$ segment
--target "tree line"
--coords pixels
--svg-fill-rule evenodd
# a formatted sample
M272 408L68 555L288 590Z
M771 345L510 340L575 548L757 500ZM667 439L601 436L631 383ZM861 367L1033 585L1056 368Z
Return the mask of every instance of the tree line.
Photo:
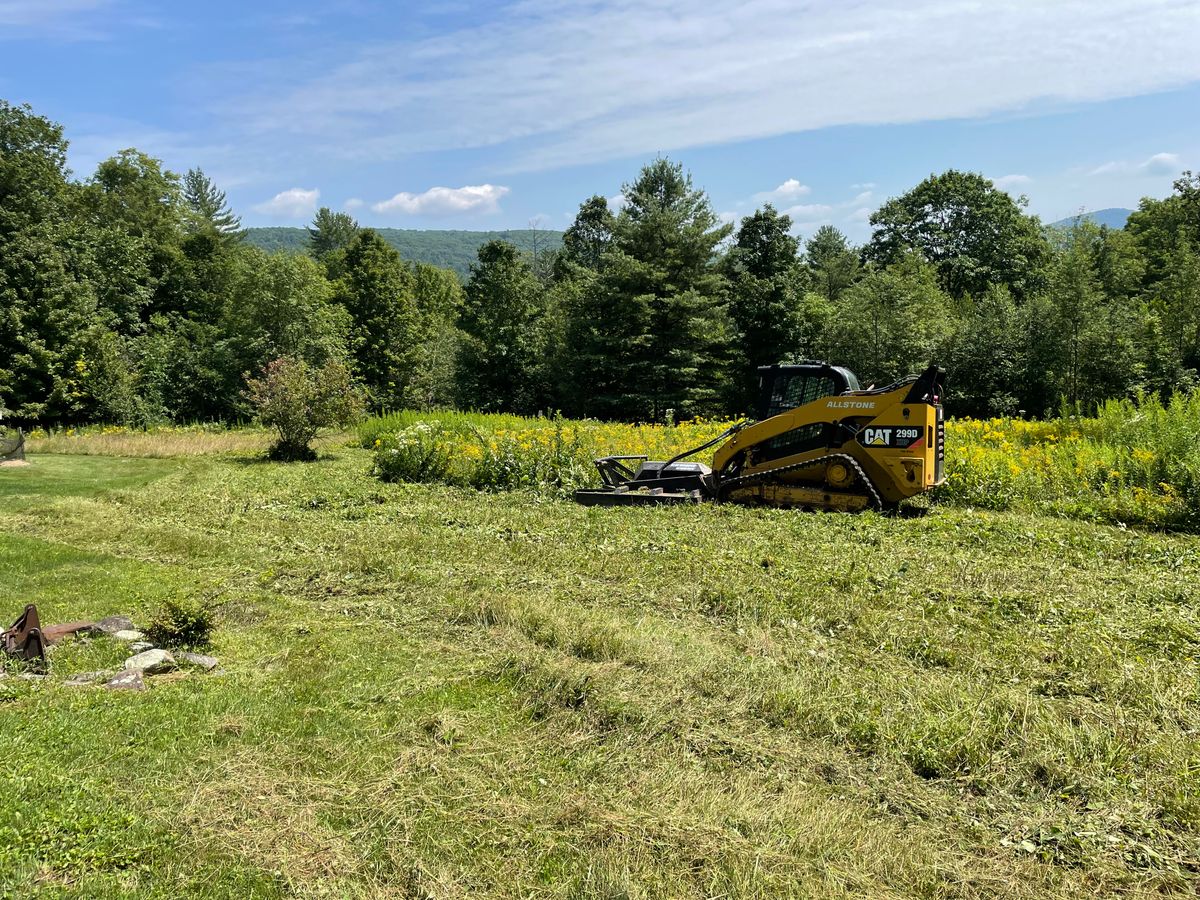
M307 253L270 254L248 246L221 190L198 168L179 177L137 150L122 151L79 182L68 171L62 128L28 108L0 102L0 404L26 423L239 421L253 414L247 384L277 359L293 359L317 369L345 365L374 409L450 407L525 413L555 409L570 415L632 420L748 412L754 402L757 365L820 358L851 367L864 383L882 384L938 361L950 371L949 409L959 415L1046 414L1066 402L1084 410L1108 398L1192 389L1200 362L1200 177L1184 172L1166 199L1144 199L1124 229L1099 228L1080 218L1070 229L1047 229L1016 200L979 174L951 171L932 176L874 212L870 241L856 248L835 227L820 227L802 246L788 217L767 204L735 225L720 222L707 196L677 162L657 158L623 188L619 209L598 194L582 203L559 248L530 254L498 239L483 244L464 284L452 271L405 260L380 235L344 214L321 209L310 226Z

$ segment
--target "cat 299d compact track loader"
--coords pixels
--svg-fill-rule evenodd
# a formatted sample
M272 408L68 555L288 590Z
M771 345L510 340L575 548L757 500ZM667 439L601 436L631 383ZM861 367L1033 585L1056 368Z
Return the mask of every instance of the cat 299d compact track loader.
M822 363L761 367L758 421L737 424L713 440L664 462L650 461L644 456L611 456L595 460L603 485L602 489L576 491L575 500L588 505L620 505L715 501L841 511L888 508L944 482L944 370L936 366L885 387L863 390L850 370ZM718 444L711 467L684 459Z

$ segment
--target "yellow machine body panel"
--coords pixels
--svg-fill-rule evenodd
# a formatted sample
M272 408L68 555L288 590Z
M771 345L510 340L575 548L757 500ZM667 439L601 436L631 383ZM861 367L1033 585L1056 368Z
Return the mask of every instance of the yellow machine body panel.
M944 481L944 416L938 395L940 371L932 368L925 375L905 380L882 390L852 391L821 397L752 424L735 433L715 451L712 468L719 495L726 500L845 509L861 508L872 504L891 505L926 491Z

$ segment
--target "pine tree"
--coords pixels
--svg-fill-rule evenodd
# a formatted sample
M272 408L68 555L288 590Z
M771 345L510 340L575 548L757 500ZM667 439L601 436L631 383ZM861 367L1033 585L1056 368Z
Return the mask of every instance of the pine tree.
M360 229L358 224L348 213L334 213L327 207L320 207L309 229L310 253L318 261L324 264L331 277L338 277L341 273L342 258L359 233Z
M473 265L459 324L465 336L459 359L458 376L460 404L472 409L529 413L537 409L547 394L540 376L541 365L545 357L541 326L544 309L542 287L532 269L516 247L505 241L495 240L483 245L478 252L478 263Z
M226 243L237 243L243 236L240 217L236 216L228 205L225 192L219 189L200 168L192 168L184 176L182 188L184 202L190 214L189 229L192 233L205 230L216 232Z
M400 408L411 400L409 390L420 361L420 350L425 334L417 304L414 276L398 252L372 229L362 229L342 253L343 273L335 287L335 298L349 313L352 321L351 344L357 371L368 390L371 403L375 409Z
M602 253L600 269L567 310L567 334L576 363L576 411L630 419L661 419L668 408L683 416L718 410L728 354L730 326L723 303L727 284L717 265L717 247L729 234L732 226L720 225L705 193L695 188L681 166L661 158L643 168L637 180L622 189L627 202L613 223L611 245Z
M730 404L734 410L749 411L757 390L757 366L777 363L800 349L803 281L798 255L798 240L791 235L792 219L779 213L769 204L741 221L734 245L724 260L724 267L730 282L729 313L736 329L737 350L733 364L736 370L731 376Z

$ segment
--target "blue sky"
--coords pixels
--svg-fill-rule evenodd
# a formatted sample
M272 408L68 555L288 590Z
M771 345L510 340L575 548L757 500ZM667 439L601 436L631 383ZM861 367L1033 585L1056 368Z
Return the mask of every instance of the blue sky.
M476 229L566 226L582 199L598 192L615 199L644 162L660 154L682 161L722 214L733 219L767 200L791 213L803 235L828 221L862 241L870 211L930 173L952 167L981 171L1015 194L1028 195L1031 210L1049 221L1086 209L1135 205L1141 196L1164 196L1180 170L1200 166L1200 0L844 0L837 2L646 0L391 3L345 0L167 5L125 0L0 0L0 98L25 103L65 125L76 175L86 177L101 158L133 145L180 171L200 165L224 188L246 224L304 225L318 205L350 210L364 225Z

